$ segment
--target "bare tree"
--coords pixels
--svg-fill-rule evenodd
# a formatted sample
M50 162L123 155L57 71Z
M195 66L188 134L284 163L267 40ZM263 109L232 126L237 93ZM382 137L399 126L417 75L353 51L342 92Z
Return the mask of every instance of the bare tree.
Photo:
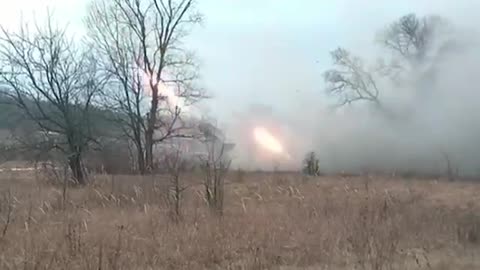
M392 54L385 56L390 59L390 63L381 67L383 73L399 85L406 85L417 89L416 93L418 97L428 101L428 96L435 88L433 84L437 75L436 68L438 63L442 61L444 55L452 51L461 49L462 45L454 36L454 26L446 19L442 17L434 15L420 17L412 13L401 17L379 32L377 38L380 44Z
M82 163L82 156L91 143L95 142L93 135L91 120L91 113L96 93L101 89L103 82L97 78L97 71L95 63L88 53L76 47L74 43L66 34L64 29L54 26L50 15L45 26L34 25L32 31L27 24L22 24L17 32L11 32L1 27L2 33L0 40L0 58L1 64L0 79L7 89L5 93L38 128L39 133L47 134L56 134L60 139L49 148L61 151L67 159L75 181L84 185L86 181Z
M193 26L201 21L201 17L195 10L195 0L115 0L111 1L101 0L93 0L86 22L89 30L90 41L107 73L111 75L110 88L106 102L116 113L115 121L122 126L123 132L136 148L138 169L142 174L153 167L153 153L154 145L172 137L183 136L184 124L180 119L184 104L177 104L178 98L187 103L194 102L203 96L194 85L197 74L197 67L192 54L184 49L182 42Z
M231 164L231 160L228 155L228 151L233 147L233 145L225 143L224 139L220 138L216 135L214 130L216 130L215 126L209 125L203 125L201 130L204 135L203 141L206 151L206 155L201 157L201 167L204 177L205 198L210 208L216 213L220 215L223 215L224 197L224 180L229 170Z
M456 167L451 157L448 152L442 150L441 153L445 161L446 169L445 173L447 177L448 181L453 182L457 179L459 174L458 169L458 167Z
M338 48L331 52L334 68L326 71L324 74L324 79L327 84L327 93L333 95L339 96L339 107L357 101L366 101L371 102L380 107L379 94L380 93L376 83L371 73L365 69L364 65L361 59L352 55L346 50L342 48Z
M341 106L355 102L364 101L372 103L384 113L393 117L393 113L385 108L380 100L381 91L378 87L377 82L380 77L388 77L394 84L412 83L412 77L416 78L415 83L431 83L434 69L430 67L436 60L433 51L441 52L447 50L452 44L448 42L437 48L440 35L450 32L449 22L438 16L429 16L420 18L413 14L408 14L395 21L378 34L377 38L379 42L393 54L386 57L390 60L388 65L383 57L379 61L375 70L367 70L362 60L358 57L352 55L345 49L339 48L331 52L334 67L324 73L328 93L339 97L339 105ZM407 75L408 80L402 79L401 74ZM426 88L419 85L419 89Z
M439 34L449 28L449 24L447 20L439 16L432 16L418 17L414 12L401 17L380 32L378 39L385 47L396 53L412 64L415 64L424 61L429 51L437 40Z

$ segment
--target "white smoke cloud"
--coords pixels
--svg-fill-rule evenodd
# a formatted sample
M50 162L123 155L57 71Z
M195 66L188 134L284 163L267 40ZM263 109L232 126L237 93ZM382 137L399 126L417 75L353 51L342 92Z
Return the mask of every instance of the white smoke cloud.
M296 162L284 165L290 168L300 166L302 155L311 150L317 151L321 167L325 172L350 171L354 172L371 171L391 172L396 171L411 171L437 174L446 172L445 153L460 173L465 175L480 173L480 147L478 143L480 136L480 108L480 91L476 81L480 67L480 54L477 49L478 42L472 29L460 28L455 32L454 42L445 48L437 50L429 68L433 76L426 76L415 71L406 75L410 82L401 87L394 85L387 80L381 80L382 100L386 106L402 115L401 119L391 119L374 112L365 104L359 104L336 111L331 110L327 98L320 102L317 97L322 96L323 85L318 84L302 85L302 88L309 87L318 92L301 91L290 94L291 102L286 109L286 103L274 104L270 118L278 126L282 126L281 134L290 134L286 138L286 146L295 158ZM246 111L243 118L231 119L230 134L238 134L241 129L234 123L243 122L247 119L258 119L262 115ZM236 137L237 148L244 150L247 136ZM368 52L365 56L375 56L370 59L373 64L376 56L382 56L386 53L380 49L375 53ZM252 160L238 150L240 160ZM288 82L288 78L280 78L274 85ZM303 106L296 106L300 100Z

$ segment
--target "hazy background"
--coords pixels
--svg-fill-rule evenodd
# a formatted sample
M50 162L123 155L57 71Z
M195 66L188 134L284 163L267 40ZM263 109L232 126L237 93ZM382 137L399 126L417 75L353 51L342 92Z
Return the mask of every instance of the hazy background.
M440 152L447 152L462 174L480 172L479 119L479 87L476 81L480 67L480 54L475 46L475 34L460 36L459 40L466 44L464 49L447 55L438 63L436 79L422 86L436 90L423 99L412 98L412 89L396 89L387 84L382 86L383 96L388 104L399 107L411 112L410 120L399 123L373 116L361 107L332 112L329 106L333 101L324 95L323 71L330 67L329 51L340 45L367 59L373 60L383 51L374 44L375 33L387 24L411 11L419 15L437 14L447 18L468 33L480 25L479 15L480 1L411 0L394 3L387 1L366 1L344 0L340 1L232 0L200 0L199 9L205 16L203 27L197 28L189 39L189 47L195 49L202 64L202 83L215 97L204 104L203 109L220 122L237 145L236 164L250 168L273 166L277 161L259 163L253 158L250 131L251 125L260 124L271 126L282 139L292 156L292 160L281 163L284 167L296 167L307 150L314 150L318 153L323 170L379 170L412 169L436 172L445 170L445 161ZM0 23L7 27L14 27L20 18L20 11L27 20L34 14L40 20L48 6L52 7L58 20L69 25L69 29L81 36L83 32L82 20L86 9L87 0L16 0L3 3L0 12ZM267 108L258 109L259 105Z

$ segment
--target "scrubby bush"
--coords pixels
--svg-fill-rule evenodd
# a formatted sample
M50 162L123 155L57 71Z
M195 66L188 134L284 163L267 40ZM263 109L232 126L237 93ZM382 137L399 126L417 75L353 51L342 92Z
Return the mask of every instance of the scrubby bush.
M312 151L307 154L304 160L303 172L308 175L313 176L319 176L320 174L319 161L317 157L316 156L315 152Z

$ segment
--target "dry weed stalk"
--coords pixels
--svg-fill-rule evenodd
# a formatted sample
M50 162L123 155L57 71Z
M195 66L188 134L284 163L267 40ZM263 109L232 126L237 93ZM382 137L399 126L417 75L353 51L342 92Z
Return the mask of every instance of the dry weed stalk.
M179 149L175 149L170 153L165 156L164 162L168 173L170 178L170 186L168 190L169 194L168 201L172 208L173 219L178 222L181 216L181 205L183 193L187 190L188 186L185 186L182 182L182 175L187 169L188 165L188 161L183 157L182 153Z
M3 221L2 237L3 239L6 235L10 225L12 223L14 208L14 198L10 189L9 189L3 194L2 195L2 199L0 202L0 211L1 217Z
M204 180L203 182L205 190L205 197L209 207L218 215L223 215L224 205L224 183L231 164L231 160L227 156L225 145L222 141L219 146L218 140L208 139L208 138L204 141L207 152L206 156L201 157L201 167L203 174Z

